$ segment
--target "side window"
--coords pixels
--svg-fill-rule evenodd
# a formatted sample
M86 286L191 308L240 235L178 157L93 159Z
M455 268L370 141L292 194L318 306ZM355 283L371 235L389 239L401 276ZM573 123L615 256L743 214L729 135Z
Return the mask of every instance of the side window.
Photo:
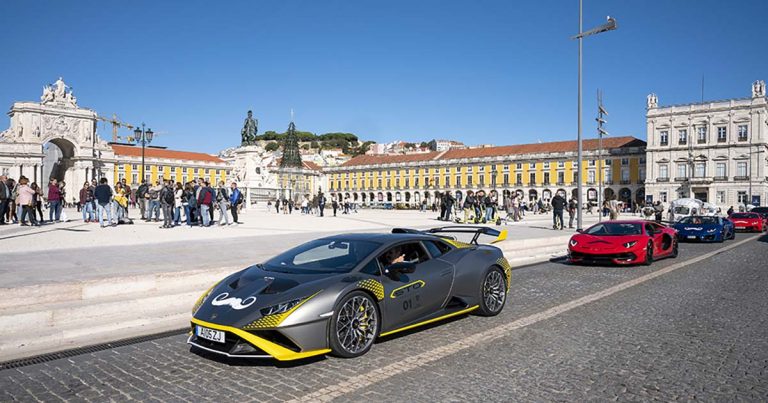
M389 249L377 258L382 267L387 267L395 263L407 261L405 262L421 263L430 259L420 242L414 242L397 245Z
M377 259L373 259L361 269L361 272L364 273L376 276L378 276L381 274L379 265Z
M444 254L450 251L451 247L443 242L435 241L425 241L424 244L432 257L435 258Z
M651 224L645 224L645 227L646 235L653 235L654 228L653 227Z

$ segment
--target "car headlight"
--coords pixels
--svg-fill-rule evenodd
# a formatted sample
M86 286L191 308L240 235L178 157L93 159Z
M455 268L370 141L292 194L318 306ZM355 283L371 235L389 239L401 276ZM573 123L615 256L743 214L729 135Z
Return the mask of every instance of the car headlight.
M281 303L261 309L262 316L274 315L284 313L289 311L298 305L307 298L298 298L285 302Z
M626 248L630 248L637 244L637 241L631 241L623 244L624 247Z
M712 229L707 230L707 233L713 233L717 232L717 229L714 228Z
M571 239L569 243L571 247L572 246L575 246L579 243L576 240L572 239Z

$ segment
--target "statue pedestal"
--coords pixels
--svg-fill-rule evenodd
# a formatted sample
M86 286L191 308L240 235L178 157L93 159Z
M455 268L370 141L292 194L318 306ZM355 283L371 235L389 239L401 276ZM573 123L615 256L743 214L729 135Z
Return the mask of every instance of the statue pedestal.
M277 176L270 171L269 167L274 160L273 153L267 153L264 148L257 145L247 145L224 151L220 157L231 164L232 168L230 179L236 182L244 195L246 209L251 209L265 206L268 199L273 201L278 192L278 185Z

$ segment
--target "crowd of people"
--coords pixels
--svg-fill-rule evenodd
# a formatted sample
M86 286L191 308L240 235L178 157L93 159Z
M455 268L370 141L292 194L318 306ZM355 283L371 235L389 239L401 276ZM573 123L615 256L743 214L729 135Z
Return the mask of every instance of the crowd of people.
M211 226L217 222L214 217L217 212L219 226L240 224L238 214L243 207L244 195L233 181L228 187L222 180L215 188L207 181L200 179L183 184L167 180L157 181L152 185L145 181L135 189L131 189L124 179L111 187L105 177L98 181L94 180L84 183L73 203L85 223L99 223L101 227L132 223L129 213L129 207L139 207L141 220L157 222L163 221L161 228L170 228L184 224L188 226ZM23 176L17 181L0 175L0 225L13 224L40 226L45 223L43 208L48 209L48 222L59 222L68 220L63 211L67 184L54 178L50 180L46 191Z

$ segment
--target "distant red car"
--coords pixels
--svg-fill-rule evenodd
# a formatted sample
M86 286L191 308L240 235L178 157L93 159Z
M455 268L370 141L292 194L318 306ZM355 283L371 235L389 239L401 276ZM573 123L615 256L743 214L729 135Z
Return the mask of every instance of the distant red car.
M675 229L653 222L638 220L636 221L609 221L596 224L572 236L569 242L569 262L574 263L611 263L620 265L637 264L650 265L654 260L665 257L678 257L678 246L677 233Z
M735 228L737 231L741 230L755 232L763 232L766 228L765 220L759 213L749 212L743 213L733 213L728 217L734 224Z

